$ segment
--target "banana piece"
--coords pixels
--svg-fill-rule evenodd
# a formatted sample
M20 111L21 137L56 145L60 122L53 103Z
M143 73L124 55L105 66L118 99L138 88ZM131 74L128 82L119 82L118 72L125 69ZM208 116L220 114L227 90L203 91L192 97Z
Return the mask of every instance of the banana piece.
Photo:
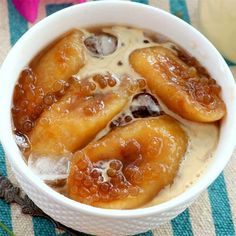
M74 30L65 36L48 49L46 49L31 63L30 67L24 70L21 75L18 84L16 85L13 102L14 103L13 112L13 118L16 129L23 133L27 133L32 130L35 121L45 108L51 105L63 95L64 95L66 89L68 79L79 71L85 65L85 48L83 44L83 33L78 30Z
M94 82L90 82L87 78L81 81L73 81L65 96L55 103L48 109L43 112L37 122L35 127L29 134L29 138L31 145L30 153L37 156L59 156L69 152L73 152L84 147L86 145L96 136L98 132L105 128L109 121L123 109L129 100L129 91L128 91L131 80L127 83L123 83L105 91L99 90ZM102 78L100 75L98 83Z
M186 150L188 142L188 138L183 130L175 120L166 115L155 118L149 118L138 120L126 126L117 128L98 141L91 143L82 150L75 153L72 162L68 179L68 194L70 198L83 203L98 207L114 209L130 209L139 207L151 200L166 186L172 183Z
M190 67L177 57L171 50L161 46L150 47L142 49L138 49L132 52L129 59L130 63L134 70L146 79L149 89L155 94L167 105L167 107L179 115L190 120L200 122L213 122L222 119L226 113L226 108L224 103L220 96L220 88L213 79L198 76L199 75L194 67Z

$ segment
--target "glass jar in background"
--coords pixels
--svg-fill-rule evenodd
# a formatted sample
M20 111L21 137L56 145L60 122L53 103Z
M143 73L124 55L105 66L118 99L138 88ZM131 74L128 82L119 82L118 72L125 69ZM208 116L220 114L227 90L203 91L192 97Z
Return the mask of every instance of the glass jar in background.
M200 29L205 36L209 38L209 39L216 47L220 51L224 57L232 62L236 63L236 0L199 0L199 24Z

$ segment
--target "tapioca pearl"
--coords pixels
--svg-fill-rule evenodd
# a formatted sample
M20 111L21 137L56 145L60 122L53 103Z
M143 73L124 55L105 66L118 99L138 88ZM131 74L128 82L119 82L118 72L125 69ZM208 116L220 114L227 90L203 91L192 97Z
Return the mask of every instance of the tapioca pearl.
M214 99L210 94L209 94L205 91L200 89L198 90L196 90L194 94L197 101L204 104L208 105L215 100Z
M22 109L27 108L29 104L29 101L26 99L23 100L19 102L21 103L19 104L21 108Z
M90 116L94 114L96 114L96 112L95 108L90 106L87 106L83 108L83 113L88 116Z
M20 112L21 108L18 106L13 106L11 111L13 111L11 112L15 115Z
M139 187L135 186L130 186L128 189L128 191L130 195L135 197L136 196L140 193L140 191Z
M74 176L75 180L80 181L82 181L84 179L85 175L82 171L80 171L76 170L74 174Z
M89 196L90 194L90 193L89 189L88 189L84 187L80 186L78 190L78 193L80 197L85 197L85 198Z
M100 192L99 195L101 201L105 202L110 200L109 193L106 193Z
M23 130L23 131L27 132L31 131L34 126L34 123L30 120L28 120L24 122L22 126Z
M65 81L63 80L59 80L55 82L54 83L52 88L53 92L57 92L63 89L64 89Z
M108 78L107 82L110 87L114 87L117 83L116 79L112 77Z
M143 179L142 171L140 170L136 172L135 172L131 178L131 181L136 184L138 184L142 183Z
M80 170L86 170L88 166L88 161L86 159L82 158L79 160L78 160L76 164Z
M92 195L92 201L94 202L98 202L100 199L99 193L95 193L97 194Z
M44 109L44 105L43 104L39 104L41 105L37 105L34 109L34 112L36 115L40 115L43 111Z
M117 186L124 181L124 178L122 174L121 173L117 173L116 175L111 178L110 182L115 186Z
M100 175L101 177L101 171L97 170L98 169L93 169L90 174L90 175L92 178L96 178L97 179Z
M110 177L114 177L116 175L117 171L115 169L109 168L107 171L107 175Z
M35 83L36 81L36 77L32 70L28 68L24 70L21 73L19 80L20 83L23 84Z
M142 177L142 174L139 167L135 165L134 165L130 164L132 165L127 166L124 171L124 173L127 179L133 183L141 181Z
M143 79L139 79L138 82L139 88L142 89L146 87L146 81Z
M117 119L112 121L109 126L111 128L119 127L122 123L122 119L123 118L119 117Z
M195 67L192 66L188 68L188 71L189 77L196 77L197 75L197 71Z
M119 160L112 160L109 164L110 168L111 168L115 170L120 170L123 166L122 162Z
M93 184L93 180L92 177L88 176L85 176L84 180L83 181L83 185L88 188L89 186L90 188Z
M126 198L129 194L129 193L128 189L123 189L120 191L120 195L122 198Z
M99 183L99 188L101 192L106 193L108 193L110 189L111 186L110 185L108 182L104 182L100 184Z
M96 84L92 82L88 82L90 83L88 85L90 90L93 91L96 89Z
M45 97L44 95L43 101L45 105L50 106L54 103L56 99L55 100L55 95L51 93L48 93Z
M126 116L125 117L125 122L128 123L132 121L132 117L128 115Z
M95 194L98 192L98 186L94 184L89 188L90 192L90 193Z
M103 89L107 87L107 82L106 77L105 79L103 75L95 75L93 78L94 81L98 84L101 89Z
M113 187L109 192L110 197L114 199L115 198L120 195L120 190L117 188Z
M139 86L138 82L134 81L132 82L130 82L128 86L128 88L129 92L134 93L138 91L139 87Z
M19 99L25 94L25 90L18 84L15 86L14 93L14 101L18 100Z
M212 93L218 95L219 95L221 91L221 87L219 85L215 84L213 84L213 86L212 84L210 88L211 92Z

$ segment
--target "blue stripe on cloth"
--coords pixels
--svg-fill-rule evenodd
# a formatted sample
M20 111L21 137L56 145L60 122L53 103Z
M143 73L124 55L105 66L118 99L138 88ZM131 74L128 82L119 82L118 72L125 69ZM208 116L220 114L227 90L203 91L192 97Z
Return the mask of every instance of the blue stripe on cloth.
M17 11L12 3L12 1L10 0L8 0L8 13L9 21L10 39L11 45L13 46L20 37L28 30L28 26L27 22Z
M46 12L47 16L52 14L56 12L65 8L74 5L71 3L64 3L60 4L50 4L46 5Z
M11 209L9 204L8 204L4 201L0 199L0 222L7 226L10 230L12 230L11 215ZM7 176L7 172L5 162L5 157L3 149L0 143L0 174ZM0 226L0 235L3 236L8 236L8 235Z
M185 210L185 211L172 220L171 221L172 228L173 234L175 236L191 236L193 235L192 228L190 220L189 213L188 209Z
M225 181L223 173L221 173L221 174L217 179L208 189L208 193L212 211L212 215L214 223L216 236L233 236L235 235L235 231L233 222L232 218L231 209L228 197L227 192Z
M153 235L152 231L147 231L147 232L135 235L136 236L153 236Z
M187 7L186 2L185 0L169 0L170 9L171 13L177 16L188 23L190 23L190 20Z
M46 219L41 217L33 217L33 221L34 233L35 236L40 236L45 235L55 236L57 235L55 231L55 227L53 223Z
M149 4L149 1L147 0L133 0L131 1L136 2L145 4Z
M233 62L225 58L224 58L226 62L228 65L229 66L236 66L236 64Z

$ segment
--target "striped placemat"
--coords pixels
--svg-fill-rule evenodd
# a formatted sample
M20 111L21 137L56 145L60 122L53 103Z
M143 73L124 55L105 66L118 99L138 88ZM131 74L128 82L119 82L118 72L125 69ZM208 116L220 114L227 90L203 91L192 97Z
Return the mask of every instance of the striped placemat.
M172 235L177 236L209 236L213 235L222 236L235 236L236 214L236 152L225 170L211 186L201 196L192 206L170 222L161 226L154 230L140 235L144 235L149 236L153 235L168 236ZM49 221L40 218L23 215L18 207L14 204L11 206L0 200L0 222L2 222L18 236L52 236L61 235L66 236L67 234L63 232L59 232ZM27 23L16 11L10 0L0 0L0 64L3 60L9 50L19 38L32 24ZM149 4L161 8L174 14L196 27L198 23L197 14L197 0L136 0L136 2L140 2L144 4ZM38 20L59 10L72 5L73 0L53 0L41 0L39 11ZM8 177L14 184L16 182L8 163L5 159L4 153L0 145L0 173ZM236 76L236 65L230 64L233 72ZM0 236L5 236L8 234L0 228ZM8 78L0 78L1 80Z

